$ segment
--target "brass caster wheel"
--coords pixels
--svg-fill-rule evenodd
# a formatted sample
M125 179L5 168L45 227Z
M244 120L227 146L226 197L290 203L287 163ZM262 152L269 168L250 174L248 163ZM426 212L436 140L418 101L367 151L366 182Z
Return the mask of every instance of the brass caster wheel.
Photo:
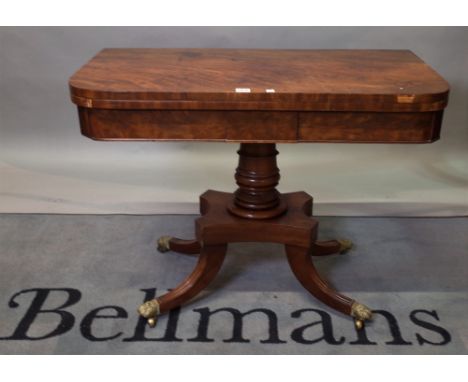
M149 318L147 321L147 322L149 326L149 327L153 328L155 327L157 322L157 318Z
M345 239L339 239L337 240L340 245L339 253L342 254L344 254L348 252L353 246L353 244L351 240Z
M164 253L170 251L170 240L173 238L170 236L163 236L159 238L157 244L157 250L162 253Z
M360 320L356 320L354 321L355 325L355 326L357 330L361 330L364 326L364 321Z
M351 316L355 318L354 319L355 326L357 330L361 330L364 326L366 320L371 320L372 318L372 313L371 309L366 306L355 301L353 302L351 309Z
M143 317L147 319L147 321L148 325L152 328L156 326L157 321L157 317L160 313L159 302L155 299L147 301L144 304L140 305L140 306L137 311Z

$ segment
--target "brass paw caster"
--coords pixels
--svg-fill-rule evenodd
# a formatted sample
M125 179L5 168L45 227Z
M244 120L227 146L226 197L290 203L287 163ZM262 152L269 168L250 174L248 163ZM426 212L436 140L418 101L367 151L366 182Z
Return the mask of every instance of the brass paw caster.
M340 245L339 253L342 254L344 254L350 250L353 246L353 244L351 240L345 239L339 239L337 240Z
M353 302L351 309L351 316L355 318L354 319L355 326L357 330L361 330L364 326L366 320L370 320L372 317L372 313L371 309L366 306L355 301Z
M160 313L159 302L155 299L147 301L146 302L139 306L138 311L139 314L143 317L147 319L147 321L148 325L152 328L156 326L157 321L157 317Z
M157 244L157 250L162 253L164 253L170 251L170 240L173 238L170 236L163 236L159 238Z

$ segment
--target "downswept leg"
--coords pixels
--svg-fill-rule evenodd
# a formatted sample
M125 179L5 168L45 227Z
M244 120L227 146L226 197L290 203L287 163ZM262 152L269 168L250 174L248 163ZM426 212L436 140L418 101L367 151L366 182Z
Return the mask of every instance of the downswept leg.
M169 236L163 236L158 239L158 251L163 253L165 252L172 251L185 254L200 254L200 243L196 240L188 240L180 239Z
M349 240L345 239L337 239L339 240L317 241L312 245L311 252L311 256L324 256L338 253L340 254L344 254L353 247L353 243Z
M174 289L163 295L152 300L148 301L141 305L138 309L139 314L148 320L148 324L153 328L156 324L157 316L183 304L194 297L207 286L212 281L219 271L224 260L227 248L227 244L221 245L206 246L201 249L197 265L191 274L181 283Z
M369 320L372 316L372 312L369 308L342 294L333 289L321 278L312 262L310 255L310 250L298 247L286 245L286 252L289 264L296 277L304 287L313 295L321 301L333 308L347 315L351 315L355 320L355 325L360 330L364 325L365 320Z

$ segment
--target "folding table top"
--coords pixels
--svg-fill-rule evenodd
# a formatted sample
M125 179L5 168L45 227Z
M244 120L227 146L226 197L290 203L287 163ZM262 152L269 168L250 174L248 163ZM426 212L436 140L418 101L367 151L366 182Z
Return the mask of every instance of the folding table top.
M261 50L239 49L104 49L72 76L69 83L73 102L82 107L114 109L191 110L283 110L310 111L365 111L412 112L441 110L446 106L449 87L446 81L409 50Z

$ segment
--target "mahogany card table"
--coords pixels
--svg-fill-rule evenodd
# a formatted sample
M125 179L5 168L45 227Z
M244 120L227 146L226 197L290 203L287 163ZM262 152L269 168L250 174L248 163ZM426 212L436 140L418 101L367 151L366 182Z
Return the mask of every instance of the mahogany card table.
M228 242L274 242L284 244L288 262L296 278L314 296L332 308L354 318L356 328L360 329L372 315L371 309L334 289L323 280L315 268L311 257L346 252L353 244L348 240L317 241L318 222L312 216L312 197L305 192L279 193L276 188L280 178L276 160L276 143L344 142L349 143L431 143L439 138L443 112L448 100L449 87L446 81L414 54L406 50L236 50L214 49L104 49L72 76L69 82L72 101L77 105L82 134L95 140L204 141L240 142L238 166L235 172L237 191L230 193L209 190L200 196L200 216L195 222L195 239L187 240L166 236L159 238L159 250L198 255L198 262L193 272L179 285L167 293L144 303L137 309L151 327L155 325L157 316L187 302L208 285L218 272L224 260Z

